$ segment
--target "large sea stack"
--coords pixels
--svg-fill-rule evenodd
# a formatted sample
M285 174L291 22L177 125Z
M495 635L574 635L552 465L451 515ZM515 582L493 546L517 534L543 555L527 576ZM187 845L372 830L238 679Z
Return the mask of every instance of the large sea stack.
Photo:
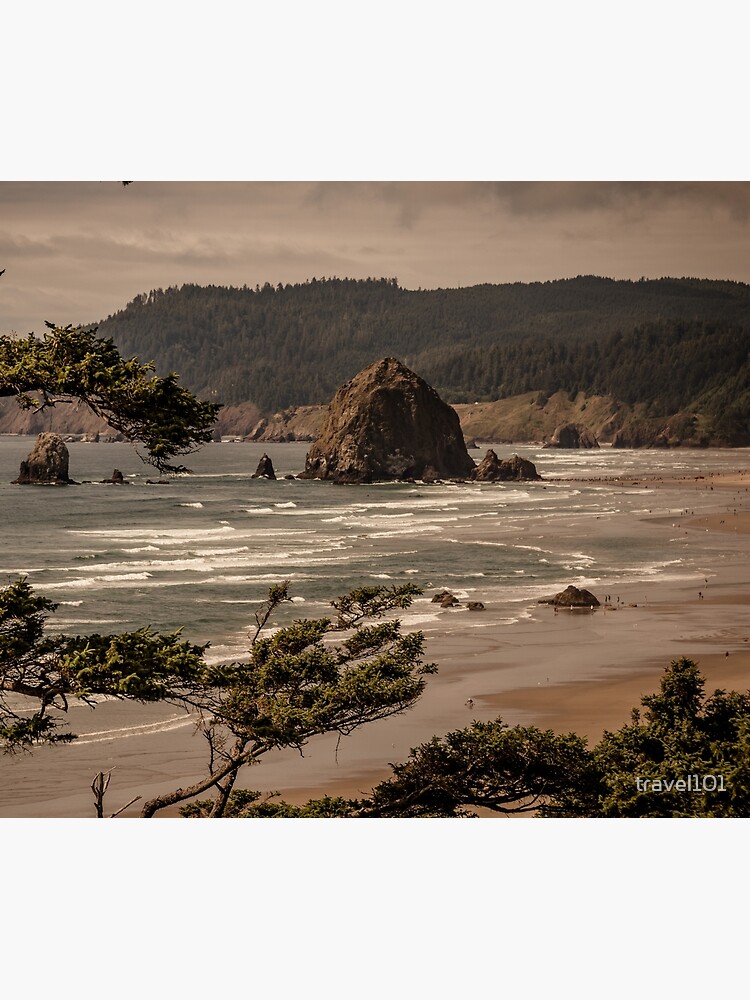
M69 478L69 451L61 436L52 432L42 432L38 436L34 446L26 460L21 462L19 476L13 483L23 485L66 485L75 482Z
M320 436L308 452L305 469L298 478L328 479L341 483L366 483L375 481L457 479L471 478L475 466L466 448L457 413L425 381L397 360L389 357L372 364L339 388L329 406Z

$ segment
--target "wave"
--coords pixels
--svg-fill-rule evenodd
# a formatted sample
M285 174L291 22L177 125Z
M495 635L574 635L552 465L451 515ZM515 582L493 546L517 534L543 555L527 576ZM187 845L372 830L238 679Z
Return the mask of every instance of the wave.
M36 589L41 590L84 589L90 589L108 584L128 584L145 581L151 579L151 574L145 572L141 573L118 574L98 576L84 579L74 579L63 582L36 585Z
M274 508L296 508L297 504L292 501L287 502L274 503Z
M181 507L194 508L198 508L202 509L204 507L203 503L199 502L187 502L183 503L179 503L175 506Z
M90 626L93 625L117 625L124 624L124 619L99 619L91 618L69 619L63 619L55 618L55 625L61 628L67 628L71 626L82 625ZM76 602L80 604L83 602Z
M204 537L208 538L236 531L228 523L222 522L222 527L216 528L163 528L157 527L90 529L67 529L69 534L97 537L105 537L111 540L127 541L133 539L151 543L160 539L181 540L199 540Z
M371 538L389 538L439 532L443 530L439 525L422 525L397 530L368 533L366 537Z
M189 725L195 725L196 717L192 715L181 714L157 722L94 732L80 735L69 745L73 747L80 745L153 734L169 731Z
M200 549L196 550L195 555L199 557L220 556L238 554L249 551L249 546L236 547L215 549Z

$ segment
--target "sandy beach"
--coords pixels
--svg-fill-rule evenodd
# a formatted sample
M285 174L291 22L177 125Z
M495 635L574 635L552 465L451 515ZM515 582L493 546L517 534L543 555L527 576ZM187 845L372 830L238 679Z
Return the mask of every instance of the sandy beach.
M648 515L622 528L673 536L676 545L691 546L704 542L708 531L714 556L703 565L705 575L691 580L654 577L622 585L609 603L593 612L559 610L540 604L514 625L503 625L488 607L480 619L462 609L442 612L438 628L427 633L426 656L439 664L439 674L429 678L425 694L409 713L368 726L337 744L335 737L316 738L300 753L280 750L244 772L238 784L299 802L325 794L359 796L390 774L389 763L405 759L411 748L435 735L500 716L509 724L530 724L560 732L575 731L595 742L604 731L624 724L643 694L656 690L663 667L679 655L697 659L707 678L706 688L750 689L750 561L724 558L750 545L750 474L741 472L702 479L650 477L649 489L678 491L684 508L679 516ZM114 768L106 805L113 812L139 794L143 799L191 782L203 775L207 751L190 718L171 706L107 702L92 710L77 706L72 722L80 737L76 742L5 759L0 774L0 817L82 817L94 815L90 783L97 771ZM124 817L138 816L140 801L123 812ZM128 727L128 738L116 738L116 729Z

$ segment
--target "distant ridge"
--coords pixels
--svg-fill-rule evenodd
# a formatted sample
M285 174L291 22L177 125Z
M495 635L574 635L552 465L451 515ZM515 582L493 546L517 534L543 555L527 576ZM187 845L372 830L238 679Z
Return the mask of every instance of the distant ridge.
M395 278L353 279L311 279L303 284L239 288L189 285L144 293L101 323L100 334L111 336L125 353L156 361L159 372L178 371L184 383L203 397L229 404L249 404L267 416L289 407L325 403L340 384L381 356L398 356L451 403L485 402L528 393L606 396L640 410L642 420L662 420L678 414L699 415L698 424L678 430L694 443L744 444L750 441L750 285L738 282L679 277L632 281L590 276L543 282L477 285L470 288L415 290L401 288Z

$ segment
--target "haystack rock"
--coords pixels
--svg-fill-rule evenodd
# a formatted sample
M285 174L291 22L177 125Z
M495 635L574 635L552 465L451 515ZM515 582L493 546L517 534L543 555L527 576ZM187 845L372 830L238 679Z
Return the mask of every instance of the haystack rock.
M501 461L493 449L489 449L481 463L477 466L472 478L476 481L492 482L499 481L540 480L541 476L537 472L535 464L514 454L510 459Z
M261 458L255 473L253 474L251 478L264 478L274 480L277 478L276 477L272 462L269 456L265 452Z
M577 449L599 448L599 444L597 440L583 424L571 424L558 426L555 430L551 439L544 444L544 448Z
M467 451L457 414L425 381L397 360L389 357L372 364L339 388L329 406L320 436L308 453L305 470L298 477L305 479L328 479L341 483L368 483L373 481L459 479L470 478L476 466Z
M13 483L24 485L66 485L74 482L69 476L69 451L61 436L52 432L42 432L38 436L33 448L26 460L21 462L19 476Z

